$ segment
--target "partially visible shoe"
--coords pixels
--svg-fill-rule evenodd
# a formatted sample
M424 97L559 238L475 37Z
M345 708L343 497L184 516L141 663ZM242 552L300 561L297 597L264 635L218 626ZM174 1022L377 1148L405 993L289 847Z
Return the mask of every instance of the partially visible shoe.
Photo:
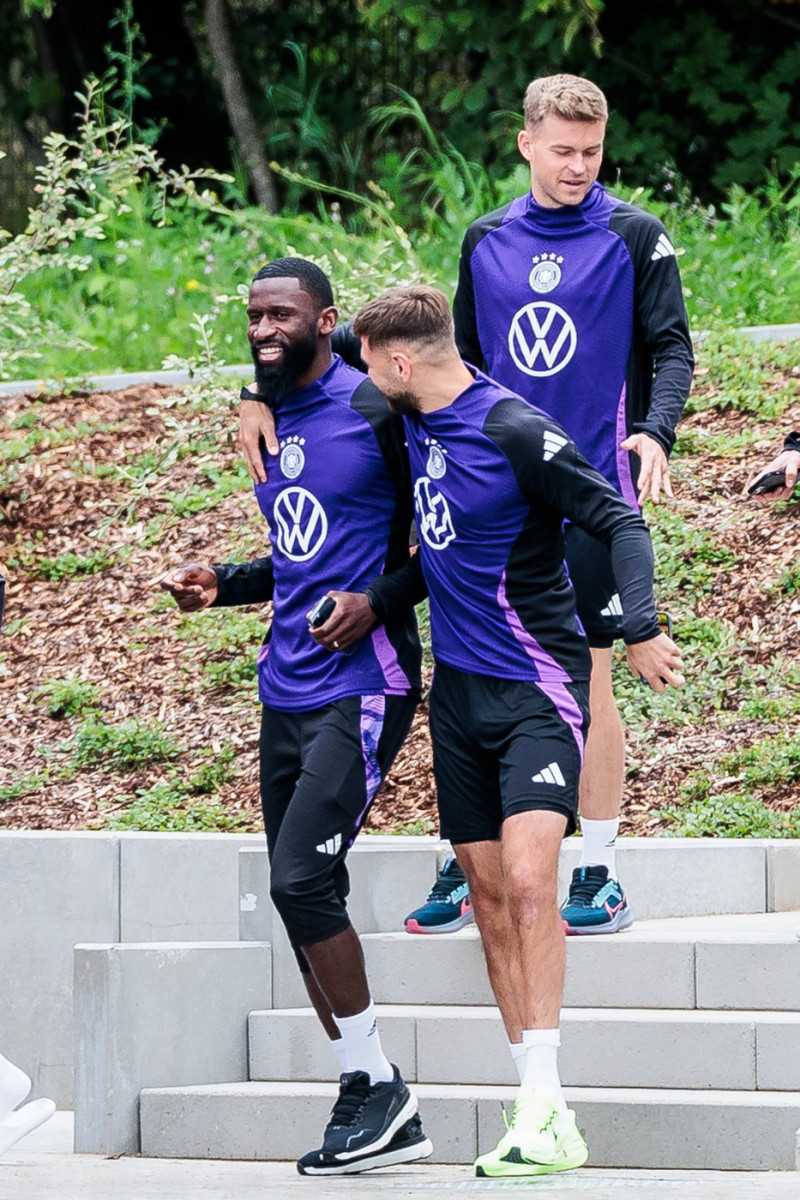
M519 1092L508 1128L495 1149L478 1157L474 1164L476 1176L494 1178L547 1175L575 1169L584 1165L588 1158L588 1148L577 1127L574 1112L560 1113L555 1104L555 1092L546 1088L536 1088Z
M412 1145L396 1146L390 1151L392 1140L417 1112L417 1100L409 1090L395 1065L393 1079L389 1082L372 1084L367 1073L360 1071L341 1074L340 1090L325 1131L322 1147L303 1156L296 1164L300 1174L337 1174L354 1173L426 1156L431 1152L429 1142L424 1136Z
M561 916L567 933L573 935L586 935L618 932L629 927L634 919L619 881L609 877L607 866L593 865L574 868L568 896L561 908Z
M31 1079L19 1068L0 1054L0 1119L3 1119L21 1104L27 1097L31 1089Z
M424 1133L419 1115L415 1114L397 1132L385 1148L368 1153L350 1162L332 1162L323 1150L310 1152L298 1162L298 1170L301 1174L314 1175L333 1175L359 1173L383 1167L417 1161L432 1155L433 1145Z
M55 1112L55 1102L48 1098L40 1098L32 1101L13 1111L0 1121L0 1157L22 1138L47 1121Z
M447 860L429 894L425 904L408 915L404 922L406 931L415 934L436 934L456 931L474 919L467 882L455 856Z

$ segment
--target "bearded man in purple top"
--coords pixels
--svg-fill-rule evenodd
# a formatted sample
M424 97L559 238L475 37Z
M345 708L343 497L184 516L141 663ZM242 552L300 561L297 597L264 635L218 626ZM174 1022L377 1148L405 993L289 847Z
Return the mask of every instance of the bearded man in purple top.
M679 648L659 630L652 596L652 550L644 520L585 459L561 426L507 389L460 360L445 296L431 287L395 288L363 307L353 323L370 376L396 411L404 413L420 551L395 573L375 579L369 588L373 612L390 622L428 591L435 672L429 707L441 832L452 842L468 882L491 982L521 1079L510 1127L495 1150L477 1158L476 1174L491 1177L537 1176L580 1167L589 1154L562 1092L557 1063L566 942L555 891L561 839L575 828L579 779L587 729L591 656L575 611L575 596L565 570L563 522L569 520L607 547L622 599L623 631L630 668L658 691L684 685Z
M453 310L457 343L463 357L558 421L592 464L633 508L671 493L668 458L692 379L693 357L675 252L664 226L655 217L608 194L597 181L608 114L605 96L592 82L568 74L536 79L527 88L518 149L531 168L531 192L472 224L465 237ZM580 792L583 853L562 912L571 933L594 934L625 928L633 919L616 872L615 847L625 772L623 727L612 692L612 644L621 635L624 619L621 597L606 548L574 524L566 533L566 560L577 598L577 611L592 649L591 722Z
M419 699L421 651L412 608L378 625L365 590L373 580L407 563L412 512L409 471L402 421L390 413L384 397L364 374L345 364L330 348L337 315L329 280L312 262L287 257L268 264L253 279L246 314L257 383L242 396L268 406L275 417L276 453L264 456L265 481L254 489L270 530L272 555L242 564L188 565L161 580L183 610L273 601L273 622L257 662L261 704L260 785L271 871L270 892L294 948L308 993L341 1064L340 1091L320 1148L305 1155L297 1165L302 1175L348 1174L425 1157L433 1151L421 1128L416 1099L383 1052L360 944L345 907L350 885L345 858L411 723ZM325 597L330 614L317 611Z

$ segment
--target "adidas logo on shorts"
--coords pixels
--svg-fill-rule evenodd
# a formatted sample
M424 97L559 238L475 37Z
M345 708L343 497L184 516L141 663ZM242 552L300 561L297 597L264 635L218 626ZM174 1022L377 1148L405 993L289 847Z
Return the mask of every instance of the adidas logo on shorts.
M554 761L532 777L532 782L552 784L562 787L567 786L562 772L558 763Z
M340 850L342 842L342 835L338 833L333 837L328 839L323 843L317 845L316 849L319 853L330 856L335 856Z

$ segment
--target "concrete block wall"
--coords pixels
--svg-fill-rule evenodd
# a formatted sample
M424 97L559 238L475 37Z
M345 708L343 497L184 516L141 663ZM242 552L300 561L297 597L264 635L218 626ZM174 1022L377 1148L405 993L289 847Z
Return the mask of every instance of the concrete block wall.
M238 940L238 856L240 847L264 843L260 835L191 834L18 832L0 832L0 961L3 966L3 982L0 988L0 1050L32 1075L34 1095L50 1095L61 1109L73 1107L73 948L76 944L152 940L167 941Z
M143 1087L246 1080L248 1076L247 1014L255 1007L268 1006L271 993L269 946L254 943L128 944L77 946L75 950L75 1151L109 1154L133 1154L139 1152L139 1095Z

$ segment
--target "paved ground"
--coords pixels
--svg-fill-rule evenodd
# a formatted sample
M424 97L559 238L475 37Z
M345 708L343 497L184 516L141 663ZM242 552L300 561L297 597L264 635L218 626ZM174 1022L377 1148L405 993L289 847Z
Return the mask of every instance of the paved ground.
M111 1158L71 1154L72 1114L59 1113L46 1125L13 1148L0 1162L0 1199L5 1200L302 1200L389 1200L420 1200L439 1194L476 1195L532 1189L551 1200L576 1200L584 1194L592 1200L619 1200L626 1195L637 1200L775 1200L799 1200L800 1173L750 1173L581 1170L563 1178L532 1181L494 1181L474 1179L469 1168L458 1166L417 1166L389 1169L368 1175L329 1180L300 1178L293 1164Z

